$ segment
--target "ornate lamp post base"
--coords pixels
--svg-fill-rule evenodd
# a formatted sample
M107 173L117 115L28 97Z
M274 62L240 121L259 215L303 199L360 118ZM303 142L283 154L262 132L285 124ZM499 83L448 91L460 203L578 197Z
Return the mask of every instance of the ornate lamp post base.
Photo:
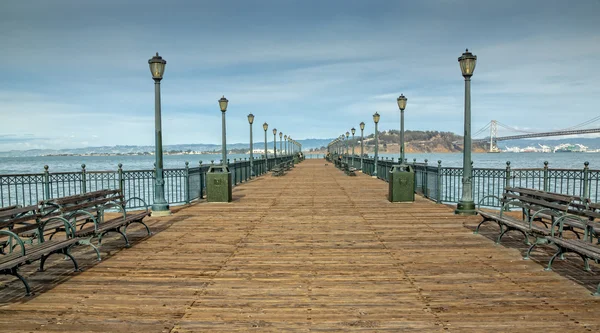
M158 205L152 205L151 210L151 216L154 217L160 217L169 216L173 213L169 210L169 205L167 204L160 204Z
M460 215L476 215L475 206L474 202L464 201L462 201L457 204L457 208L454 213Z

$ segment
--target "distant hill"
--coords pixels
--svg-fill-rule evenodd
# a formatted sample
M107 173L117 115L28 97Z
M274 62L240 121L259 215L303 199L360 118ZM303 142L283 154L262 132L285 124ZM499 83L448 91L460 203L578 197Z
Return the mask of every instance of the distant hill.
M462 152L462 137L451 132L427 131L405 131L406 152ZM0 157L19 157L53 155L71 155L108 154L112 155L125 154L141 154L153 152L154 146L119 145L115 146L108 146L62 149L37 149L20 151L16 150L5 152L0 152ZM547 145L553 147L563 143L580 144L587 146L591 149L600 149L600 138L566 138L557 140L539 139L501 141L498 144L500 148L511 147L523 148L529 146ZM178 144L164 146L165 151L219 152L222 145L210 144ZM317 150L323 150L334 138L323 139L312 138L303 140L298 140L302 146L304 151ZM379 132L380 145L397 145L399 141L399 130L394 130ZM235 143L227 145L228 149L249 149L249 143ZM373 148L374 140L374 134L365 137L365 145L368 151ZM488 143L473 144L474 151L484 151L488 149ZM255 148L263 147L264 141L256 141ZM274 142L270 141L267 147L272 148Z
M0 152L0 157L23 157L53 155L77 155L100 154L114 155L123 154L140 154L154 152L154 146L119 145L115 146L106 146L78 148L60 149L37 149L18 151L20 150L14 150L6 152ZM165 145L163 148L164 151L188 151L209 152L213 151L217 152L221 150L221 145L211 144L178 144L176 145ZM297 140L303 145L303 149L319 148L328 144L332 139L307 139L305 140ZM226 145L228 149L249 149L249 143L235 143ZM263 147L264 141L260 142L255 142L255 147ZM267 143L268 147L272 149L273 145L273 140ZM279 139L277 143L279 148Z

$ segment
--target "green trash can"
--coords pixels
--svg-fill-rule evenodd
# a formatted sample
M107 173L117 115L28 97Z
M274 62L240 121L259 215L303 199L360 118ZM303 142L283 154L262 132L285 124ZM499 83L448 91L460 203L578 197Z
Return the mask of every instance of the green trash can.
M217 165L213 165L208 169L206 177L206 193L208 202L232 202L232 175L227 166Z
M412 165L402 164L400 165L393 165L390 171L389 178L389 202L414 202L415 184L415 173Z

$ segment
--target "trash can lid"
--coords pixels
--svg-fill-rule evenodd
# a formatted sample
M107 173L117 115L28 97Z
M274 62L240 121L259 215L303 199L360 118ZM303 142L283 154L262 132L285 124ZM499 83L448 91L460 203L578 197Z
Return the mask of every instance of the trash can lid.
M210 173L229 173L229 170L227 166L219 165L214 165L210 166L207 172Z

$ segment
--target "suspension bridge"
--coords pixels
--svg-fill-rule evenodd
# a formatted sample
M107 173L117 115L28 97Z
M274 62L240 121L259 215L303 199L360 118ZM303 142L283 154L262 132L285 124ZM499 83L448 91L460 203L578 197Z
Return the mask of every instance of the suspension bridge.
M566 128L554 131L536 132L524 130L506 125L496 120L491 121L478 131L471 136L476 137L489 131L489 135L484 138L473 139L473 142L489 142L489 152L498 152L500 151L497 145L497 141L503 141L521 139L544 137L549 137L573 135L596 133L600 133L600 128L588 128L592 125L600 120L600 115L579 124ZM498 136L498 127L515 134L510 135Z

